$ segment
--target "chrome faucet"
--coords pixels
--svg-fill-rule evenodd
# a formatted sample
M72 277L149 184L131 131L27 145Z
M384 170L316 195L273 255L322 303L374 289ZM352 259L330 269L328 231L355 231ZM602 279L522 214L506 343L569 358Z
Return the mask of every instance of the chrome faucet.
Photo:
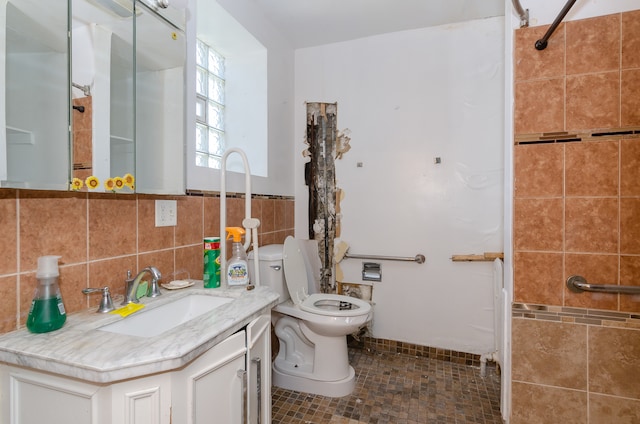
M150 266L141 271L139 275L140 279L143 272L148 271L152 275L152 279L147 289L147 297L152 297L152 298L160 296L162 294L159 289L159 281L162 277L160 271L156 267Z
M129 269L127 272L127 277L125 280L125 291L124 298L122 304L123 306L132 303L139 303L137 296L137 285L138 284L134 285L134 280L131 276L131 272Z
M126 305L130 303L139 303L137 295L138 286L144 275L144 274L148 272L152 278L147 290L146 297L156 297L161 295L158 285L158 281L162 278L160 271L154 266L150 266L145 268L137 274L135 278L131 278L131 272L127 271L127 278L125 281L125 296L122 305Z

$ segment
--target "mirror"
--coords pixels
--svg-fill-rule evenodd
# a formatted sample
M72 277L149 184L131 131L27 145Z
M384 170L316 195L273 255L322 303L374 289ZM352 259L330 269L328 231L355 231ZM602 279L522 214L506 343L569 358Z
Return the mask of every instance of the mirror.
M184 31L184 10L175 8L170 5L180 3L176 0L169 2L170 7L161 10L148 5L156 0L137 1L136 28L136 73L135 77L136 109L135 117L136 163L136 191L143 193L166 194L185 194L184 169L185 107L185 79L186 41Z
M14 0L0 0L0 28L6 39L0 48L0 78L3 82L0 92L0 101L4 102L4 112L0 118L0 187L68 190L70 153L69 148L69 103L68 6L66 1Z
M0 30L6 34L6 43L0 47L0 77L5 83L0 89L0 100L5 102L5 113L0 120L0 187L64 190L68 189L129 192L168 194L184 194L184 68L186 53L184 30L184 11L173 7L159 9L157 0L50 0L0 0ZM94 187L86 187L89 181L95 183Z
M134 0L72 0L72 61L71 70L73 173L72 187L79 190L133 192L135 183L134 106Z

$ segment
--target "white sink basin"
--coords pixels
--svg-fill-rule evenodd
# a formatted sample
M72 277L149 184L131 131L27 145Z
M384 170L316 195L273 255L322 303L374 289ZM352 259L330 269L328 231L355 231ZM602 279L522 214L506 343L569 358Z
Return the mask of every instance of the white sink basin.
M100 330L119 334L143 337L153 337L176 327L201 315L233 301L233 298L220 297L216 296L192 294L181 298L148 311L142 310L117 322L97 328Z

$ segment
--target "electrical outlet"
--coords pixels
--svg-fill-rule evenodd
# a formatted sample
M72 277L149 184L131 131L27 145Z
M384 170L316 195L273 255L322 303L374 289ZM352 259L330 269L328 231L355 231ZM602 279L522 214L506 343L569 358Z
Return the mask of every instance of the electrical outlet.
M156 227L171 226L177 226L177 200L155 200L155 223Z

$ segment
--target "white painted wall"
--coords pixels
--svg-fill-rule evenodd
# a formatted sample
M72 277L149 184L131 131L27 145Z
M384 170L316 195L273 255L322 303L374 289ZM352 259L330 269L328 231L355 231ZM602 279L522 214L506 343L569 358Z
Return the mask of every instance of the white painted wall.
M296 51L295 149L296 155L296 235L303 237L307 234L306 208L308 187L304 186L302 151L305 127L305 102L338 102L338 129L351 129L351 149L336 166L338 184L347 194L342 204L342 240L350 244L350 253L401 256L427 255L427 263L383 262L383 281L374 285L375 314L372 329L374 337L475 353L493 351L492 263L452 263L451 255L503 251L503 213L504 19L500 17L445 26L394 33ZM347 259L341 263L346 281L360 282L361 260ZM442 164L434 164L434 157L441 157Z
M267 21L251 0L216 0L220 5L255 37L267 50L267 104L268 116L267 120L268 146L266 152L268 156L267 177L252 176L252 192L259 194L286 195L294 195L293 139L294 59L293 49L290 42L282 36L279 30ZM220 172L214 169L206 175L201 175L191 163L187 163L187 187L206 190L220 190ZM244 173L227 172L227 192L245 192ZM195 124L195 113L193 105L187 103L187 140L195 139L193 128ZM188 49L195 48L195 18L189 13L187 19L188 34L192 34L194 38L187 40ZM187 73L195 69L195 55L188 54ZM192 78L188 83L187 92L195 92L195 82ZM190 0L190 10L195 10L196 0ZM189 149L187 145L187 158L191 157Z

